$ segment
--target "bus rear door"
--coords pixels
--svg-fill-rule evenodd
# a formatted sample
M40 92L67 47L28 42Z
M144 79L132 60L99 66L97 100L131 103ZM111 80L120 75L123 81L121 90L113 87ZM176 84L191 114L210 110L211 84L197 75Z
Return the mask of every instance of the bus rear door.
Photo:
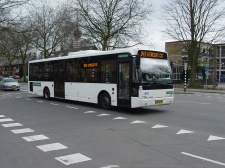
M64 84L65 80L65 64L62 62L58 63L55 63L54 66L54 80L53 78L54 82L54 96L57 98L63 98L64 100L65 96L65 88Z

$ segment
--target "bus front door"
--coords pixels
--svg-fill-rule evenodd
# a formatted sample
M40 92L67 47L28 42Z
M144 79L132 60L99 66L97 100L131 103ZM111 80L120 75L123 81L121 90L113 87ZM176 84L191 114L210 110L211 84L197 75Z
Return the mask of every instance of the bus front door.
M54 67L54 97L59 98L63 98L64 100L65 96L65 90L64 86L65 78L65 65L62 63L57 63L59 64L55 64Z
M119 72L118 77L118 106L129 107L130 107L131 103L130 95L131 75L131 62L129 61L119 61L118 64L118 69L119 67L118 74Z

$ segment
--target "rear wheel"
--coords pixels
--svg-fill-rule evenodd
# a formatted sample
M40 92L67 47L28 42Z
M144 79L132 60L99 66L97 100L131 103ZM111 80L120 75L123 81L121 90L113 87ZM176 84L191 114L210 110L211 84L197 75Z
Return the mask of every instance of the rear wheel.
M99 104L101 107L101 108L106 109L106 110L111 108L111 98L109 94L105 92L106 93L103 93L100 95Z
M43 97L46 99L50 99L50 92L48 88L45 88L43 92Z

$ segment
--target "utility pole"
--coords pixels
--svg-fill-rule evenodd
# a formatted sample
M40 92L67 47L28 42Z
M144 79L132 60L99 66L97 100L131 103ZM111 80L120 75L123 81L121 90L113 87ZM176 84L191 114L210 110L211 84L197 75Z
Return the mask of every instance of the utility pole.
M184 63L184 92L186 92L186 88L187 80L187 63Z

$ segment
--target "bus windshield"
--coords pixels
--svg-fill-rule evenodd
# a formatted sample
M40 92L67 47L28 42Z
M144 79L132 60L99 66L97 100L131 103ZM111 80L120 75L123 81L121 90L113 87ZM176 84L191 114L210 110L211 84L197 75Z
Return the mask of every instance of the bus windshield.
M142 83L146 83L158 81L167 81L168 79L171 80L171 69L169 61L164 59L145 58L141 58L141 62L140 66L142 73Z

